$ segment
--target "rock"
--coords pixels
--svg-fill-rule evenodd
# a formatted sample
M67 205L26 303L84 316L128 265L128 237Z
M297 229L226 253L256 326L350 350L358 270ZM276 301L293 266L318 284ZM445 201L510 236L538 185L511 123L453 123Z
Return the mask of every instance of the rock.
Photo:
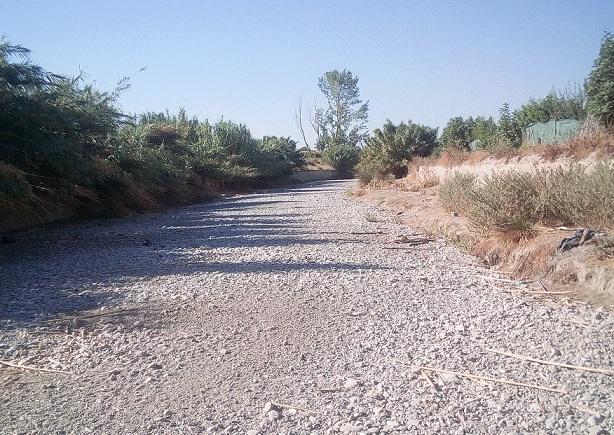
M589 426L596 426L600 424L603 421L603 417L601 416L590 416L586 421Z
M345 382L344 383L344 388L349 389L353 388L359 385L359 381L355 379L351 378L347 378Z
M148 365L148 368L151 369L157 370L162 369L162 365L158 363L155 362Z
M279 417L279 412L275 410L271 410L267 413L267 417L269 421L274 421L278 419Z
M345 423L339 427L340 432L354 433L363 430L362 426L357 426L350 423Z
M257 430L248 430L246 433L246 435L258 435L259 433L259 431Z

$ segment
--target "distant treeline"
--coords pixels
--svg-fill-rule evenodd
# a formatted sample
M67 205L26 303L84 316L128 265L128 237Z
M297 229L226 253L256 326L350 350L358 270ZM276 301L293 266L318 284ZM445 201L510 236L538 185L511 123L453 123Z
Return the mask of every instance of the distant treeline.
M440 153L444 151L468 151L475 149L494 151L517 148L521 145L522 131L531 124L550 120L573 119L582 121L589 117L609 131L614 127L614 35L606 33L603 38L599 55L583 87L577 86L562 92L553 91L543 98L530 100L516 111L512 111L507 102L499 109L499 120L481 116L464 118L460 116L450 119L442 131L439 139L437 129L411 122L396 125L389 121L380 129L376 129L365 141L365 145L361 152L358 172L363 180L369 181L373 179L403 176L406 172L408 163L413 157Z

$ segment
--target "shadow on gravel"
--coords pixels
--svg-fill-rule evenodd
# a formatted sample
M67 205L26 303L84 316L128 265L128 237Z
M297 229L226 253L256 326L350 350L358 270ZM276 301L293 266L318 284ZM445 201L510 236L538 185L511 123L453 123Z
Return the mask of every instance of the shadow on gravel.
M303 201L281 199L270 191L265 194L246 195L211 203L199 204L158 214L149 214L132 218L90 221L85 223L60 225L17 234L15 243L0 245L0 328L12 328L61 315L73 315L81 311L108 306L123 300L123 286L139 280L170 275L187 275L211 272L246 273L279 272L310 269L353 270L374 267L351 264L306 262L292 263L277 261L229 262L218 261L225 255L218 251L217 258L211 258L207 251L217 248L243 249L289 246L306 246L351 242L351 240L333 240L323 235L310 233L306 224L310 217L308 212L300 213L292 211ZM293 190L311 192L325 189L328 183L314 187ZM278 192L294 192L286 189Z

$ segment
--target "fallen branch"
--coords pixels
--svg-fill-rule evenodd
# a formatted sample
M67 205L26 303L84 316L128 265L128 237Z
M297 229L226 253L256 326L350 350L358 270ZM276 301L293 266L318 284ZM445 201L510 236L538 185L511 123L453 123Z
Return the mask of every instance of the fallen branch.
M497 281L502 282L517 284L526 284L534 281L514 280L506 279L493 277L482 275L474 275L477 277L485 279Z
M10 367L15 368L27 370L38 371L53 373L55 373L72 374L69 372L59 370L49 369L23 365L12 363L8 361L4 361L0 360L0 364Z
M294 405L281 403L275 402L271 402L271 404L279 408L292 409L294 409L313 414L317 414L317 412L313 410L296 406Z
M572 293L572 291L527 291L523 293L525 294L532 295L559 295Z
M614 369L596 368L574 365L554 362L552 361L542 360L529 357L522 355L506 352L496 350L492 349L484 348L486 351L510 357L516 358L521 360L533 362L541 364L554 366L566 368L603 374L614 375Z
M411 250L413 247L422 245L427 243L416 243L412 244L404 244L408 246L382 246L382 249L397 250Z
M426 370L435 372L452 374L457 376L464 377L474 380L488 381L493 382L524 387L533 388L541 390L560 393L564 394L568 392L564 390L550 387L513 381L485 376L478 375L470 373L454 371L423 366L415 365L405 361L395 360L398 362L420 370Z
M380 235L385 233L382 231L378 231L376 232L350 232L350 234L355 235Z

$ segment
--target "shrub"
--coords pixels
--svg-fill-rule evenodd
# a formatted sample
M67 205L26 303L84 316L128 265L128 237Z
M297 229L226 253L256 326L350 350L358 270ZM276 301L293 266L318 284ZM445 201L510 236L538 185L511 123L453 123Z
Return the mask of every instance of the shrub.
M533 175L511 171L498 174L494 174L484 179L468 196L469 206L467 213L470 220L480 229L515 230L524 231L530 229L536 221L539 197L539 192Z
M385 178L389 175L399 178L407 174L407 166L413 157L431 155L437 143L437 129L414 123L410 121L395 126L389 119L381 129L375 129L371 137L367 139L365 147L362 151L358 168L359 175L363 181L369 181L376 178Z
M512 171L492 175L477 183L474 176L457 174L451 177L439 187L439 193L442 204L449 210L463 212L474 226L482 230L509 230L528 231L534 224L563 225L597 228L614 228L614 162L600 162L590 169L577 165L564 169L545 170L534 173L523 173Z
M441 202L448 210L458 212L465 212L469 205L469 198L476 187L476 176L469 174L464 174L457 172L443 182L440 186L438 191Z
M335 168L340 176L345 177L351 175L359 159L359 148L351 144L333 143L328 145L323 152L323 156L324 160Z

